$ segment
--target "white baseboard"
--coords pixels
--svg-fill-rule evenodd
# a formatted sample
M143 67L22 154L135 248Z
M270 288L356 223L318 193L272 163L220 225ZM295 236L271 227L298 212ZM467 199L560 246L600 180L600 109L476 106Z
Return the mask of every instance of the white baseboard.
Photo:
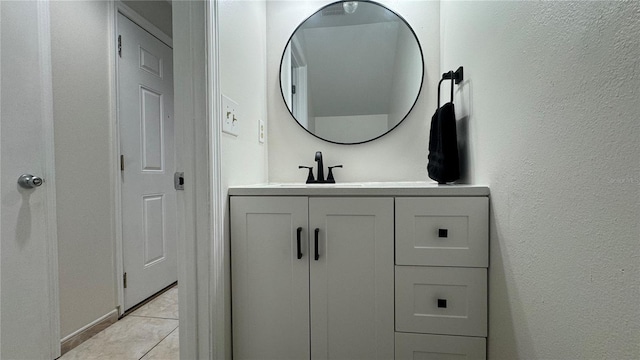
M64 354L82 343L114 323L118 320L118 310L115 309L95 320L61 339L61 354Z

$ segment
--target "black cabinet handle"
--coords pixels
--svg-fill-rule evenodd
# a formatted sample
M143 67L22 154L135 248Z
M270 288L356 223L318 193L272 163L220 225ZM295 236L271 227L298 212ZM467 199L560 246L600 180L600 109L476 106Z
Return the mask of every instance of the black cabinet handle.
M447 238L448 236L448 229L439 229L438 232L438 237L443 238Z
M317 227L315 230L315 246L314 244L315 252L315 259L316 261L319 260L319 231L320 231Z
M447 300L445 299L437 299L437 307L440 308L447 308Z
M301 249L301 235L302 229L303 228L299 227L297 229L297 259L301 259L303 255Z

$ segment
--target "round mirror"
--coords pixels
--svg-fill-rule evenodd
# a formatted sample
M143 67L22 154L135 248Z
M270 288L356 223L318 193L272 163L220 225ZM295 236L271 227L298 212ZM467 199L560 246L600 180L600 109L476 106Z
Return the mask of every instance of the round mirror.
M378 138L394 129L408 114L416 102L421 89L424 69L422 51L416 35L406 21L394 12L377 3L368 1L341 1L323 7L299 25L289 40L282 57L280 72L280 83L282 95L287 107L297 122L311 134L326 141L342 144L358 144Z

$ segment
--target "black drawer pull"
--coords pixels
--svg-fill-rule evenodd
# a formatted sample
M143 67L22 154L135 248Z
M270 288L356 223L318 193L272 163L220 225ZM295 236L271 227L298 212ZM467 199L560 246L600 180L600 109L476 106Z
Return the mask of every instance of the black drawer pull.
M297 229L297 259L301 259L303 255L301 249L301 235L302 229L303 228L299 227Z
M319 244L318 246L319 238L319 231L320 231L317 227L315 230L315 247L314 245L315 251L315 259L316 261L319 260Z
M448 236L448 229L439 229L438 232L438 237L443 238L447 238Z
M437 307L440 308L447 308L447 300L445 299L437 299Z

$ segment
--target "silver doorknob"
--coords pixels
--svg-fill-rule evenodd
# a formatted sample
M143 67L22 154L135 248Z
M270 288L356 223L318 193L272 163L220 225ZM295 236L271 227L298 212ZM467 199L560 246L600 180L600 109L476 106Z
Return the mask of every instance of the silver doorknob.
M31 189L42 185L44 181L42 178L29 174L24 174L20 176L18 180L18 184L23 188L27 189Z

